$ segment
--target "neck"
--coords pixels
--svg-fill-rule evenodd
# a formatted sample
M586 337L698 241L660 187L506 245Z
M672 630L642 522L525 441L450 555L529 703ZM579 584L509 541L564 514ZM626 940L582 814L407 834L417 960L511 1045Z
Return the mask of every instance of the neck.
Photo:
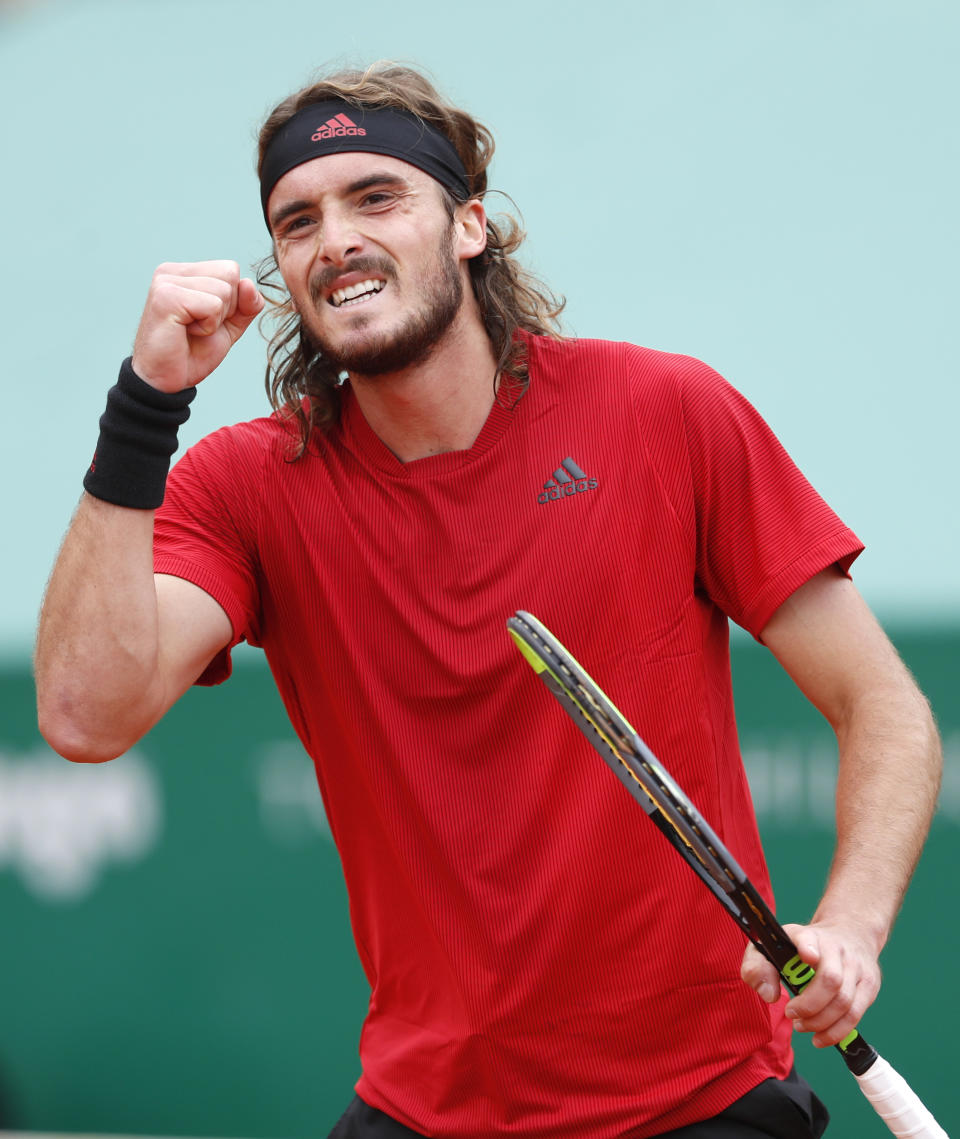
M370 377L351 373L350 383L360 408L371 429L402 463L446 452L468 449L476 439L488 416L494 400L496 363L492 346L478 315L466 305L425 361L394 373Z

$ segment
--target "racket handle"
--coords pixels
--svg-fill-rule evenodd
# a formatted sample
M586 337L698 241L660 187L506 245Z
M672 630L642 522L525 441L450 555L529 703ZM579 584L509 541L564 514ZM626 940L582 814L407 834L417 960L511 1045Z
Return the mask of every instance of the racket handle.
M905 1080L890 1065L886 1060L879 1057L864 1074L855 1076L864 1094L893 1134L901 1139L948 1139L947 1135Z

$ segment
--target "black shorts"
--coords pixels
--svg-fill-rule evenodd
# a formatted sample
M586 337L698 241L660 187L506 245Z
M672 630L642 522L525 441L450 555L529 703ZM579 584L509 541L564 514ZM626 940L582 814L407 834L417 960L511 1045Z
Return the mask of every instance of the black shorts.
M767 1079L716 1116L704 1121L664 1133L674 1139L816 1139L823 1134L829 1120L828 1112L808 1084L794 1070L786 1080ZM330 1133L328 1139L407 1139L421 1135L355 1097L342 1117Z

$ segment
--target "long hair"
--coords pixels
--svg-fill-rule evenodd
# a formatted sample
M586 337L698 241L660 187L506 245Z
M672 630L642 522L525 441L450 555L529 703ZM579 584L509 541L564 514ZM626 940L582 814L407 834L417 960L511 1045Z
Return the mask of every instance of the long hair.
M483 198L488 189L487 172L495 147L491 132L469 114L445 101L426 77L408 67L387 62L373 65L365 70L342 70L321 79L283 100L268 116L259 133L257 171L260 175L266 150L278 131L303 107L336 98L361 107L394 107L408 110L439 130L453 143L465 167L471 198ZM468 263L472 288L497 361L498 374L524 389L529 379L523 340L516 335L518 330L555 337L559 335L559 315L566 303L513 258L526 235L512 215L499 215L496 220L487 219L487 248ZM303 454L315 427L325 431L338 421L341 395L340 374L309 341L280 276L275 256L271 253L257 267L257 283L266 292L271 308L267 314L278 324L268 344L266 386L271 405L282 415L296 422L301 444L295 458ZM439 187L452 222L458 200L443 186Z

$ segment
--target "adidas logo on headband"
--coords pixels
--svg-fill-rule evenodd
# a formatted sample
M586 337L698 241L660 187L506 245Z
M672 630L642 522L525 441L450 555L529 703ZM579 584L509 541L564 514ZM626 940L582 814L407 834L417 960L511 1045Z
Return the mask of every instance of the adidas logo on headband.
M328 120L312 135L312 142L336 137L353 136L362 136L367 134L365 129L357 126L346 114L341 113Z
M387 155L416 166L444 186L461 202L470 199L472 182L453 143L438 127L402 107L355 106L340 99L329 99L300 108L271 138L260 162L260 193L262 210L269 229L267 205L271 192L283 175L300 164L325 155L355 151ZM317 120L324 115L331 116L317 126ZM351 115L359 117L364 126L359 126Z

